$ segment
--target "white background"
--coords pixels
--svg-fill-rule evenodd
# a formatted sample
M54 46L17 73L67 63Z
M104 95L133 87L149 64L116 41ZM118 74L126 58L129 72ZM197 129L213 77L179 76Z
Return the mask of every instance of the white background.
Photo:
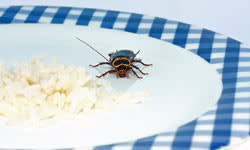
M212 30L226 35L241 41L246 44L250 45L250 0L126 0L122 1L116 0L0 0L0 6L13 5L41 5L72 6L83 7L100 8L116 10L141 13L153 16L165 17L163 18L173 19L196 25L201 27L210 29ZM243 150L250 146L250 142L247 144L243 144L239 150Z
M202 27L207 28L234 38L241 41L246 44L250 45L250 0L122 0L58 0L0 0L0 6L9 5L52 5L85 7L100 8L125 11L134 12L167 18L182 21Z

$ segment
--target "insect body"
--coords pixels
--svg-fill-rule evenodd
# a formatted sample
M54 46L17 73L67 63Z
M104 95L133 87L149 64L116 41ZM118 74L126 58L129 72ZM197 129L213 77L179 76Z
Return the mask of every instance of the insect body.
M100 55L106 60L108 61L106 62L100 62L99 64L95 65L90 65L91 67L95 67L106 64L109 65L110 65L114 68L113 69L108 71L97 77L100 78L110 73L115 73L116 71L116 76L119 77L128 77L128 71L130 70L135 74L137 78L143 78L137 74L134 69L138 70L141 74L145 75L149 74L141 71L140 68L139 68L132 63L140 63L145 66L150 66L153 64L144 64L141 60L137 59L135 59L137 54L141 51L139 51L136 53L130 50L119 50L114 53L108 54L110 58L111 59L108 59L95 49L87 43L76 37L79 40L85 44Z

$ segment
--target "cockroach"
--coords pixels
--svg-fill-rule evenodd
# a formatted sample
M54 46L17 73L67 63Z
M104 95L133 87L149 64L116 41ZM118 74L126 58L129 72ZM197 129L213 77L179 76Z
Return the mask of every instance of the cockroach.
M113 67L113 69L106 72L96 77L100 78L108 74L115 73L116 71L116 74L117 78L121 77L121 78L125 77L129 77L128 72L130 70L132 71L134 75L136 75L137 78L142 79L142 76L139 76L134 69L138 70L142 75L148 75L148 73L144 73L141 69L134 65L134 63L139 63L145 66L150 66L153 64L147 64L143 63L140 59L135 59L140 50L139 51L135 53L131 50L117 50L116 52L108 54L108 57L109 55L110 59L108 59L97 50L90 45L86 42L82 40L77 37L74 37L77 39L93 50L105 59L108 62L100 62L99 64L95 65L88 65L92 67L97 67L104 64L109 65Z

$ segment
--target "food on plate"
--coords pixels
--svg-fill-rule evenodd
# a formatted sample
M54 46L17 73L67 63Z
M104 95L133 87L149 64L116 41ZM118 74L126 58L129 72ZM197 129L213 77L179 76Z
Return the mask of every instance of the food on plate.
M44 57L33 57L30 59L13 65L10 69L6 69L4 63L0 62L0 115L6 120L8 125L19 125L25 123L38 123L44 120L56 118L65 119L72 119L79 115L95 110L108 110L118 105L131 104L139 102L148 96L146 92L138 92L128 93L115 92L110 88L108 83L100 80L101 79L93 79L92 77L83 67L71 65L67 66L62 64L58 64L55 60L50 63L43 63Z

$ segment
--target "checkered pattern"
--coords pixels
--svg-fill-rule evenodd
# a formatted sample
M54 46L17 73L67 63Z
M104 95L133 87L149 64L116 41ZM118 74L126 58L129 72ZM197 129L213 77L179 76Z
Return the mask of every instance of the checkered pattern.
M151 137L147 137L134 141L123 143L108 145L94 147L95 150L159 150L199 150L216 149L222 146L229 144L231 140L240 139L249 136L250 130L250 48L233 39L206 29L199 28L188 24L156 17L151 17L139 14L114 11L85 8L57 7L36 6L13 6L9 7L0 7L0 24L21 23L66 24L101 27L116 30L120 30L137 34L141 34L162 40L184 48L200 56L213 65L222 77L223 85L222 95L219 100L216 106L195 120L178 128L175 132L157 133Z

